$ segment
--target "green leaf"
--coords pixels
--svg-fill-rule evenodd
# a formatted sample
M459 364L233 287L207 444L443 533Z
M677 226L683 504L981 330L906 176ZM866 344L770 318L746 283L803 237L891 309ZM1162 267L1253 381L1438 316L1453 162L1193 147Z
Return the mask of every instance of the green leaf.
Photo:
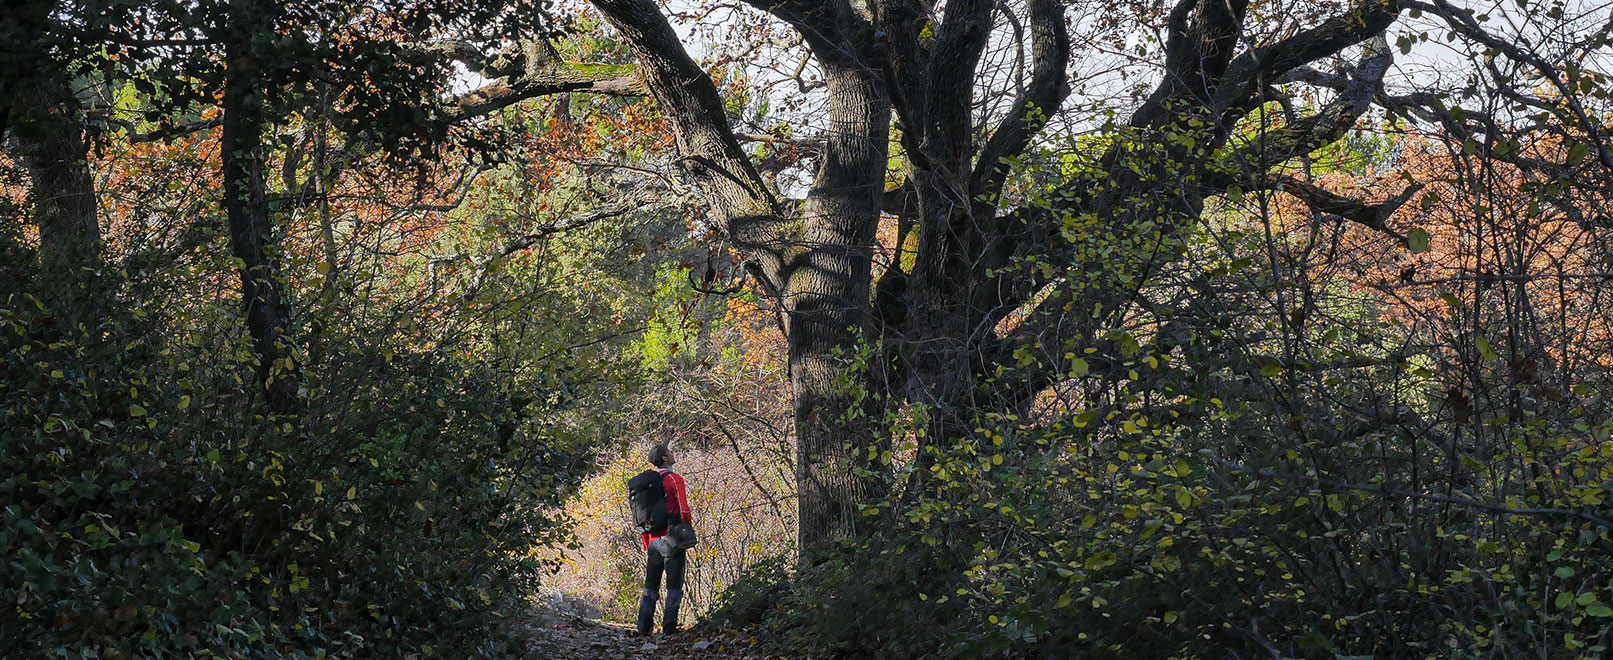
M1083 359L1078 357L1071 360L1071 376L1076 377L1081 377L1086 375L1089 371L1089 364Z
M1496 360L1499 356L1493 349L1487 339L1480 335L1475 337L1475 343L1482 357L1486 360Z
M1421 253L1429 251L1429 235L1426 230L1419 228L1413 228L1407 232L1406 239L1407 249L1413 253Z
M1573 599L1573 594L1569 592L1561 592L1554 600L1554 606L1559 609L1567 608Z
M1589 154L1589 145L1584 142L1576 143L1569 149L1566 159L1566 164L1570 166L1576 166L1582 163Z
M141 406L137 404L131 404L128 409L129 414L133 417L144 417L148 412Z
M1613 609L1603 603L1598 602L1590 605L1586 608L1586 612L1589 616L1602 618L1613 617Z

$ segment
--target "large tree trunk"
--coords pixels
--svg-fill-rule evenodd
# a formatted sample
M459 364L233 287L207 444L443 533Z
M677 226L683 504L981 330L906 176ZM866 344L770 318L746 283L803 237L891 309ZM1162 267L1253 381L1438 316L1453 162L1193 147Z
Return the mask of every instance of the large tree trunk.
M873 339L870 322L871 250L879 218L888 148L890 105L877 72L851 53L836 51L821 56L830 100L828 134L814 188L803 205L801 246L786 264L784 294L797 443L798 537L802 548L807 551L857 534L862 505L876 499L883 491L879 422L885 398L874 376L878 360L861 350ZM846 43L872 43L872 28L848 13L838 21Z
M280 269L274 244L274 233L265 195L263 129L268 120L262 86L260 62L250 46L255 36L264 35L261 26L267 25L266 8L254 0L239 0L232 4L232 36L226 49L227 72L222 101L223 116L221 141L223 185L232 252L241 262L240 276L243 314L258 364L257 375L271 413L289 413L295 405L299 374L290 334L290 314L280 288Z
M31 178L35 204L34 218L39 232L41 262L46 275L84 290L100 265L101 247L96 196L81 119L81 108L59 67L48 66L37 71L19 86L13 105L14 134Z
M993 333L992 323L983 322L986 310L980 308L978 289L989 264L982 258L990 244L997 209L976 202L981 192L972 185L975 128L971 112L976 70L991 31L993 3L988 0L960 0L949 5L925 58L925 51L896 51L913 71L905 80L901 112L911 163L911 177L917 204L917 253L907 292L906 324L902 331L903 360L908 370L903 396L923 408L928 420L924 442L940 442L960 437L971 428L971 396L976 387L981 343ZM928 453L922 453L917 477L927 476ZM892 20L903 17L899 12L890 12Z
M874 233L879 220L890 123L890 107L877 61L876 36L866 13L855 12L849 4L791 1L757 4L800 29L824 70L830 98L829 124L818 177L796 223L785 221L778 204L734 138L713 83L689 57L655 4L642 0L595 0L595 4L629 43L642 66L646 82L670 121L684 168L698 182L732 242L743 252L760 283L784 307L798 445L797 476L800 545L807 553L856 533L862 505L878 494L879 447L875 447L879 398L867 363L858 359L860 343L869 339L871 263Z

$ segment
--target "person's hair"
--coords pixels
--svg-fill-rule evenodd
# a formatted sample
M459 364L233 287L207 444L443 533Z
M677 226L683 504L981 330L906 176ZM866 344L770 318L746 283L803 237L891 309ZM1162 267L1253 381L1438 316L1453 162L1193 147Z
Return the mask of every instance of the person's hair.
M662 442L653 446L649 451L647 457L648 462L658 467L663 467L667 457L671 450L666 442Z

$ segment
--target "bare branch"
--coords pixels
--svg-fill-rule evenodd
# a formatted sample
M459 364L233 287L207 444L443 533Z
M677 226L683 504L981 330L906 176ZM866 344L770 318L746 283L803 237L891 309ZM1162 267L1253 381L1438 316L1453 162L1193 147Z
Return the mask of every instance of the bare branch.
M468 166L460 171L454 183L448 186L448 190L458 192L453 200L442 204L434 204L418 203L407 206L403 210L445 213L455 210L463 204L472 185L477 176L491 168L488 164Z
M1430 4L1414 0L1402 0L1405 6L1441 16L1456 33L1536 69L1554 88L1586 134L1587 138L1597 151L1599 161L1608 169L1613 170L1613 153L1602 138L1598 124L1589 117L1577 97L1576 90L1567 85L1557 70L1536 54L1521 47L1512 41L1500 38L1485 31L1470 12L1455 7L1446 0L1435 0Z
M1228 66L1224 80L1215 90L1213 107L1223 112L1246 107L1267 84L1282 79L1292 70L1340 52L1349 47L1377 37L1396 19L1401 8L1399 0L1363 0L1359 5L1318 25L1272 44L1252 49L1238 56Z
M566 222L550 223L524 235L510 239L498 250L477 262L475 266L475 274L460 297L465 300L473 298L496 263L511 255L528 249L547 237L588 226L600 221L625 215L641 208L639 200L631 200Z
M814 151L821 151L825 144L825 140L799 138L761 133L735 133L736 139L741 142L760 142L772 144L786 145Z
M1375 204L1368 204L1358 199L1334 193L1314 184L1289 175L1267 174L1258 177L1264 188L1285 192L1302 200L1315 212L1353 222L1404 241L1405 237L1387 226L1387 219L1425 186L1420 183L1411 185L1391 199Z
M1022 152L1032 139L1058 110L1071 91L1065 71L1069 60L1070 43L1060 3L1056 0L1029 0L1028 4L1031 33L1033 68L1030 82L1016 100L1011 110L981 150L975 166L971 184L973 198L994 197L1001 189L1009 170L1004 159Z
M683 168L697 181L732 242L763 269L765 277L776 278L781 262L779 256L780 206L740 146L727 119L722 100L711 78L689 57L675 31L653 2L646 0L594 0L595 5L631 47L642 68L642 74L672 126Z

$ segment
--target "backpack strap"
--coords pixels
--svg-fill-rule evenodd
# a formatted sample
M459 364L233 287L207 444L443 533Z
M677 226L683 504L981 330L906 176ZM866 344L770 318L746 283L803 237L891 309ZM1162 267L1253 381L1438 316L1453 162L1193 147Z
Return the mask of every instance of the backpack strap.
M676 502L669 494L665 497L665 501L668 508L668 528L670 529L676 523L687 522L682 519L681 512L676 510ZM670 468L658 468L663 484L663 489L665 489L665 480L668 475L675 474Z

